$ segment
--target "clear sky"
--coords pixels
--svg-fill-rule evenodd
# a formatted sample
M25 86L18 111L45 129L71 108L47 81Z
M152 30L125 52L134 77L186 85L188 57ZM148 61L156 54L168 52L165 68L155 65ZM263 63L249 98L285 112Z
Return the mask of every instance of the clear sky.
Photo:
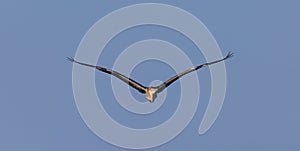
M183 9L193 14L205 24L218 43L224 55L229 51L235 52L234 58L226 62L227 76L227 90L224 105L219 117L211 128L205 135L199 136L197 131L205 110L210 93L210 76L208 68L197 72L201 89L200 102L196 113L190 124L185 128L183 132L170 142L149 150L182 150L188 148L195 150L231 150L235 151L242 150L300 150L300 110L299 91L300 79L299 61L300 53L299 39L300 31L300 17L299 2L291 0L282 1L260 0L246 1L231 0L225 1L171 1L151 0L75 1L1 0L0 5L0 49L1 53L0 66L1 71L0 88L0 150L26 150L30 151L47 150L127 150L112 145L100 139L85 125L76 107L72 90L72 64L64 58L68 56L73 57L83 36L93 24L104 16L117 9L133 4L151 2L169 4ZM124 31L110 42L101 55L98 64L105 67L112 68L114 61L123 50L133 43L143 39L156 38L172 42L182 49L190 58L193 64L197 65L206 62L201 53L195 51L196 47L185 37L172 30L156 26L142 26ZM111 89L109 76L96 71L96 82L98 95L107 100L103 104L108 113L117 121L127 126L142 128L155 126L170 117L174 112L178 103L178 96L176 92L180 92L180 83L175 83L168 89L167 100L158 111L148 116L142 116L128 112L121 107L117 105ZM139 65L133 70L131 76L146 85L155 80L165 80L176 73L168 65L158 61L149 60ZM137 93L132 88L131 93L136 99L145 101L144 96ZM142 72L147 67L151 68L152 73L146 75Z

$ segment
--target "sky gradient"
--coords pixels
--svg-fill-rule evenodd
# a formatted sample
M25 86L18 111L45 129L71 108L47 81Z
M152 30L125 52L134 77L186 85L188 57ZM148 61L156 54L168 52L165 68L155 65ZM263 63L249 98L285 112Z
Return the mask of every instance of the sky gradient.
M300 29L299 2L290 0L279 2L269 0L263 1L256 0L244 2L235 0L202 2L198 1L121 0L109 1L73 1L1 0L0 5L0 42L1 57L0 62L1 71L0 98L0 150L14 151L21 150L31 151L44 150L87 150L91 151L102 150L127 150L107 143L99 138L89 130L81 118L76 107L72 90L72 64L64 58L73 57L82 38L89 28L102 17L117 9L134 4L148 2L162 3L176 6L190 12L203 22L216 39L224 55L229 51L234 51L235 57L226 61L227 77L227 90L224 105L219 117L209 131L203 136L198 136L198 128L207 104L210 93L210 77L208 68L201 70L197 72L201 89L200 101L197 112L191 122L181 134L171 141L161 146L149 150L182 150L190 147L196 150L243 150L247 151L258 150L300 150L300 109L299 95L300 75L299 64L300 50L299 41ZM106 47L99 59L98 64L105 67L111 68L117 56L127 47L134 42L145 39L156 38L172 42L182 49L190 58L193 64L197 65L205 62L204 58L190 40L174 31L165 28L154 26L144 26L126 30L114 38ZM130 127L144 127L156 125L162 122L173 114L178 104L178 96L176 92L180 92L180 83L176 83L168 88L168 94L173 94L158 111L148 117L136 115L128 112L116 104L111 89L110 83L111 77L96 71L96 81L98 95L108 100L104 104L108 113L119 122ZM141 64L135 68L130 76L147 85L154 80L165 80L176 73L166 64L151 60ZM151 75L143 76L143 70L148 67L154 70ZM132 89L132 95L139 100L145 99L143 95L138 94Z

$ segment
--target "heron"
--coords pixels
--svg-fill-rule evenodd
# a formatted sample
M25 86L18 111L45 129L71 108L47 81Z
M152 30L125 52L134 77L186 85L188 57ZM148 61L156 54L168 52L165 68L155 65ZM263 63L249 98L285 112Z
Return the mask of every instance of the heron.
M228 52L228 53L224 58L210 62L199 65L188 69L172 77L166 81L161 84L157 86L153 86L147 87L128 77L116 71L105 68L98 66L85 63L81 62L78 61L73 58L69 57L66 58L70 61L84 66L93 68L103 72L114 76L127 84L135 89L139 92L146 95L146 99L150 102L153 103L157 97L157 94L161 92L177 80L187 74L197 70L204 67L212 65L225 60L234 56L232 52Z

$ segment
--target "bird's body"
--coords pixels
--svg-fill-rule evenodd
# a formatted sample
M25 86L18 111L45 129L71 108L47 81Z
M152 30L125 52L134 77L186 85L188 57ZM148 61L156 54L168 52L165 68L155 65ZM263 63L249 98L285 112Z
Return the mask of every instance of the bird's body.
M225 57L222 59L207 63L188 69L170 78L170 79L158 86L152 87L146 87L139 83L133 80L116 71L107 69L99 66L96 66L80 62L79 62L72 58L69 58L67 59L78 64L85 66L91 67L99 70L108 74L110 74L118 78L129 85L137 90L141 93L145 93L146 94L146 98L150 101L149 102L153 103L157 96L157 94L161 92L170 85L178 79L185 75L189 73L197 70L203 67L211 65L225 60L233 56L233 53L229 52L226 57Z

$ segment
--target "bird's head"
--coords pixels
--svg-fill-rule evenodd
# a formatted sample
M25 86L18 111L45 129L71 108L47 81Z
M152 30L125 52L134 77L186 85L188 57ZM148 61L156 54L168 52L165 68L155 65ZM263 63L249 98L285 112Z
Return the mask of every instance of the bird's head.
M150 87L146 89L146 98L152 103L153 103L157 96L157 88L151 87Z

